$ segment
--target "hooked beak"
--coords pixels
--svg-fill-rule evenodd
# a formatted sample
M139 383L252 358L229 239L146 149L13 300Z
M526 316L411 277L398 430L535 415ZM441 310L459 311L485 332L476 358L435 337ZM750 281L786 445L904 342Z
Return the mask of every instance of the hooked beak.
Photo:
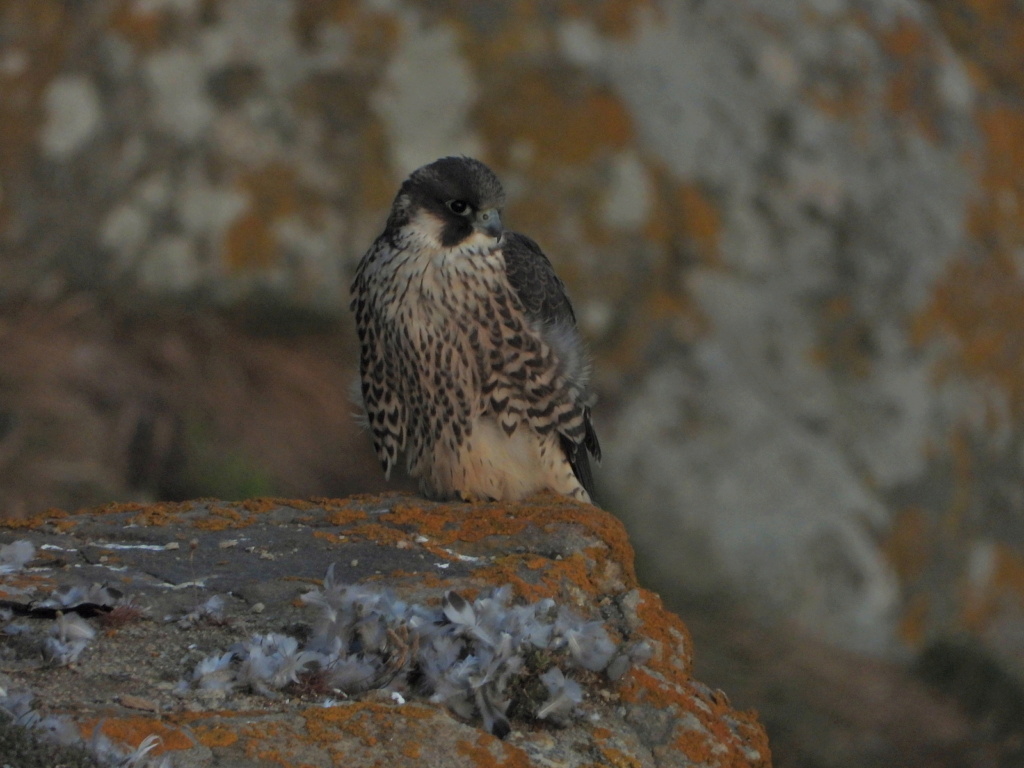
M500 216L500 211L496 208L490 208L478 212L474 220L473 228L497 239L500 238L503 232L503 228Z

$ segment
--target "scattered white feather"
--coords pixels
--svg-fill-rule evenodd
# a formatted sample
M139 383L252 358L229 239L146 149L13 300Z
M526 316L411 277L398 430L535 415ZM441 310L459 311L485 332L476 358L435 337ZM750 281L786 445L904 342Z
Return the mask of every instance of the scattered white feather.
M165 621L175 621L181 629L188 629L204 621L216 624L223 623L225 619L225 598L221 595L214 595L191 611L179 616L166 616Z
M619 679L634 665L643 665L653 657L653 650L650 644L645 641L639 641L630 644L624 648L620 648L606 668L605 673L609 680L615 681Z
M69 718L55 715L48 715L39 719L34 726L44 740L64 746L69 746L79 744L81 740L79 729Z
M198 689L216 691L228 691L236 686L236 672L229 667L234 656L234 652L229 651L222 654L214 654L203 659L196 667L192 675L192 679Z
M43 655L48 662L56 666L65 666L75 662L96 634L96 630L84 619L76 614L60 614L49 629L49 636L43 641Z
M606 668L614 655L616 647L600 622L593 621L580 624L575 624L564 628L562 634L572 659L580 666L591 671L600 671Z
M551 719L557 721L564 719L582 700L583 694L581 686L575 681L566 677L559 667L553 667L539 677L549 693L549 698L537 711L537 718L542 719Z
M39 602L36 607L68 609L87 603L111 608L122 600L124 594L119 590L104 584L94 583L89 585L77 584L63 585L54 590L49 597Z
M605 672L614 660L616 676L621 676L641 653L628 651L614 643L600 621L585 621L548 598L531 604L514 604L510 585L490 591L470 602L453 590L445 593L438 608L404 602L387 590L339 582L333 566L327 571L322 588L302 595L303 602L321 613L304 645L293 637L274 633L254 636L198 663L188 685L195 689L247 690L276 697L283 688L310 681L335 696L347 697L373 689L386 690L396 702L405 702L410 694L422 696L466 719L479 718L488 731L503 737L512 729L507 715L514 695L522 696L527 687L513 682L537 675L549 694L544 702L520 701L516 711L532 711L533 717L559 725L568 723L584 696L580 683L565 674L572 669Z
M157 761L149 755L161 742L159 736L154 734L147 737L133 750L117 745L103 733L104 721L100 721L94 728L90 738L86 741L81 736L78 728L70 718L56 715L42 716L32 705L34 697L30 691L10 695L0 692L0 710L8 714L17 726L33 731L40 739L64 746L75 746L86 750L102 768L173 768L170 758L166 757Z
M23 568L25 564L34 558L36 550L34 545L26 540L18 540L8 544L0 546L0 575L15 573Z
M350 655L332 659L325 665L326 675L326 683L332 690L348 695L362 692L373 688L372 681L377 677L379 670L376 659L368 658L357 655Z
M27 728L33 728L41 719L41 715L31 706L34 698L32 692L24 691L17 693L6 693L0 697L0 709L9 715L15 724Z
M140 768L144 765L148 755L151 751L162 744L162 740L157 734L151 734L144 739L119 765L123 768Z
M88 641L95 637L96 631L87 621L77 614L70 613L59 615L50 630L50 634L63 640L71 642L83 640Z

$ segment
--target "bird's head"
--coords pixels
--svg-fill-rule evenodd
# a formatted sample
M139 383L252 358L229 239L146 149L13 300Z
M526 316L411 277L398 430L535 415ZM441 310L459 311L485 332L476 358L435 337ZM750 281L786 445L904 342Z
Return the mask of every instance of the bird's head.
M413 225L443 248L463 246L477 241L482 245L493 245L502 237L501 210L505 201L504 191L496 175L480 161L465 157L446 157L415 170L403 184L394 203L390 221L399 226Z

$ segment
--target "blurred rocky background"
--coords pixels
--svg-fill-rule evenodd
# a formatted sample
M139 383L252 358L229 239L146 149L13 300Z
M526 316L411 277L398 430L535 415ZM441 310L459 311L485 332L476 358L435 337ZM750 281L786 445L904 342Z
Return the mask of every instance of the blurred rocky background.
M637 2L322 0L0 0L0 515L131 499L347 494L384 488L367 440L355 427L348 392L356 361L347 287L355 262L379 231L397 185L414 167L447 154L474 154L494 166L510 192L505 221L540 241L567 282L595 358L605 461L598 472L604 504L627 520L646 581L673 603L695 633L698 674L763 715L779 767L1024 765L1024 17L1021 0L770 0Z

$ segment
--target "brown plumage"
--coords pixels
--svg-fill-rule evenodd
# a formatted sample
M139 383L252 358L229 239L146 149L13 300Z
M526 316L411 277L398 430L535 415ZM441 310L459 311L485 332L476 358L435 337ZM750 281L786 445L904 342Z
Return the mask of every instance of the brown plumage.
M401 186L384 230L361 260L352 287L352 303L361 345L361 384L366 415L376 451L387 475L404 451L409 472L429 498L516 500L545 489L590 501L594 492L587 452L600 459L599 444L591 422L587 360L564 286L536 243L523 235L503 230L500 215L505 195L495 174L478 160L448 157L416 170Z

